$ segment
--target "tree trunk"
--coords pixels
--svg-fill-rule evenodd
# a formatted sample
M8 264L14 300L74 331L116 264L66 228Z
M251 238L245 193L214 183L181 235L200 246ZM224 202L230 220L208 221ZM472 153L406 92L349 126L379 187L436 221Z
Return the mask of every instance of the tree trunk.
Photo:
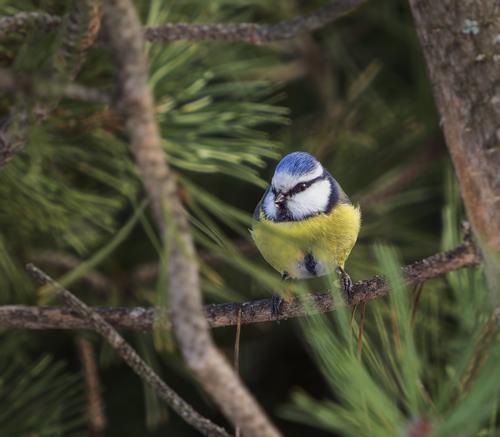
M417 31L424 53L446 140L459 182L467 214L480 245L487 268L487 275L492 290L500 290L500 52L500 4L498 0L409 0L415 20Z

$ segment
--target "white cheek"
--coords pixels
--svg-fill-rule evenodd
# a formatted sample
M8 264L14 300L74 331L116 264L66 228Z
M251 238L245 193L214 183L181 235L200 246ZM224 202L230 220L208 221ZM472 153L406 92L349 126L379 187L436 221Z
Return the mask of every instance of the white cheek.
M316 178L322 175L324 171L322 165L318 163L315 169L310 172L299 177L295 175L284 173L275 174L272 180L272 185L278 189L283 192L287 192L299 183L308 181Z
M263 207L264 210L267 216L273 219L277 218L277 211L276 206L274 202L274 195L270 190L269 192L264 200Z
M331 189L329 180L322 180L315 183L304 191L295 195L287 201L287 205L292 217L297 220L313 214L317 214L325 211L328 205Z

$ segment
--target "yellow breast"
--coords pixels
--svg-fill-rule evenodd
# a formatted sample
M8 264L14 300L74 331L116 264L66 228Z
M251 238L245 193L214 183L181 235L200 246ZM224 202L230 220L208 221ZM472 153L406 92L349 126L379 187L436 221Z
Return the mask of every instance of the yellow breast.
M320 276L331 272L338 266L343 267L356 241L360 227L361 216L359 208L348 204L342 203L337 205L327 214L321 214L304 220L292 222L273 222L265 219L262 213L259 221L253 225L252 236L259 250L268 263L281 273L286 272L293 278L301 278L311 276L305 271L304 259L307 254L312 255L318 264L316 275Z

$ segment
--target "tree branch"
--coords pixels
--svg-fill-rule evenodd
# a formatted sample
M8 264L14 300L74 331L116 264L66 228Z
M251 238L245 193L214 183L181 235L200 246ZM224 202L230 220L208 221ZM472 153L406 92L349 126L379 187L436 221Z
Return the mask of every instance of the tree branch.
M205 435L224 437L228 437L227 432L199 414L162 380L154 371L135 351L116 330L91 308L66 289L54 281L47 275L32 264L27 264L27 270L36 280L43 284L50 284L63 299L66 305L84 319L89 322L90 326L104 338L121 358L148 384L153 388L159 397L166 401L168 405L188 423Z
M100 30L102 14L101 0L80 0L72 3L68 14L63 21L58 49L55 54L53 63L54 69L62 79L69 81L75 78L85 60L87 51L96 41Z
M203 313L198 267L187 214L180 201L174 176L167 162L156 123L153 99L148 84L148 68L144 48L144 41L138 17L131 0L108 0L103 3L105 22L113 51L117 61L122 91L120 108L123 112L132 150L146 191L151 199L155 221L165 245L168 262L168 288L173 327L186 363L204 388L212 397L235 427L240 427L244 435L275 436L279 434L226 359L216 348L211 337L208 324ZM165 226L168 221L169 229Z
M260 44L289 39L303 33L314 31L320 28L351 11L367 0L335 0L309 14L272 24L238 23L214 24L204 24L170 23L156 27L145 27L144 32L145 40L158 42L186 40L191 41L212 41L241 42L252 44Z
M0 17L0 40L1 40L15 33L23 33L30 28L41 28L46 31L52 31L57 29L62 24L62 17L52 15L42 12L21 12L11 16Z
M96 40L100 26L101 17L100 0L84 0L76 2L72 2L69 13L60 21L58 44L51 60L51 72L59 82L69 82L74 79L84 61L86 52ZM0 133L0 168L21 152L28 141L28 119L33 108L39 122L44 121L57 106L61 97L61 92L77 94L79 99L88 97L88 91L74 85L61 85L54 82L40 83L32 80L30 88L41 93L45 92L44 86L48 88L45 96L51 99L38 107L28 99L29 95L24 94L17 101L12 110L4 131ZM12 17L5 17L0 20L0 37L5 33L4 29L18 30L22 22L40 25L43 20L49 20L46 26L49 30L55 27L56 20L46 14L38 13L28 14L22 13L19 21ZM16 80L10 82L18 86L20 82ZM101 97L93 92L92 97Z
M89 321L81 318L71 310L57 307L45 308L22 306L0 306L0 329L92 329ZM402 268L406 285L411 285L423 282L463 268L476 266L481 262L475 246L472 242L468 241L454 249L436 254ZM271 316L271 298L241 303L208 304L204 308L204 313L209 325L213 328L235 325L237 321L239 308L241 308L241 324L275 321ZM119 308L94 308L96 312L117 329L146 331L151 330L158 316L157 310L151 307ZM337 307L330 292L309 293L304 299L295 299L290 302L284 302L279 319L283 320L333 311ZM370 279L356 282L353 287L354 294L353 305L370 301L386 295L389 291L382 277L376 276Z
M261 44L293 38L303 33L315 31L338 18L348 13L367 0L335 0L309 14L272 24L242 23L202 23L198 24L180 23L169 23L156 27L147 27L143 29L145 40L152 42L163 42L184 40L193 41L213 41L242 42L250 44ZM43 25L46 31L50 31L60 26L62 20L58 17L40 13L20 13L13 16L0 18L0 39L4 38L10 32L19 32L35 24Z
M498 305L500 284L500 131L498 121L500 117L500 97L499 93L500 71L498 62L500 26L500 8L498 2L451 0L409 0L417 31L424 53L444 133L460 186L466 212L482 250L485 268L491 289L495 295Z
M66 98L106 104L111 104L111 98L106 94L99 90L59 80L49 79L42 77L23 74L6 69L0 68L0 89L11 93L22 94L45 98Z

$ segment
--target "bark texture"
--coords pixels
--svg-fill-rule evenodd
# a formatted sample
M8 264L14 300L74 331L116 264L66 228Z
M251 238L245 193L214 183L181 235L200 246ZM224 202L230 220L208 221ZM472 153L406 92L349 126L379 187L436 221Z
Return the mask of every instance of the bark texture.
M81 317L89 322L92 328L104 338L114 350L134 371L145 383L149 384L160 398L166 401L171 408L185 420L204 435L214 437L229 437L228 433L222 428L216 425L198 413L161 379L157 373L146 363L120 334L96 312L73 294L69 290L65 289L42 271L32 264L26 266L29 273L41 284L50 284L55 292L62 297L65 304Z
M110 44L117 61L122 95L119 109L123 112L131 147L146 190L151 200L156 224L163 238L167 254L169 278L169 301L172 314L172 324L185 361L203 387L212 397L235 427L240 427L245 436L275 436L279 434L229 363L214 345L207 321L204 316L200 289L198 268L187 216L178 196L176 180L166 160L156 122L153 99L148 84L147 60L145 55L142 28L131 0L110 0L103 3L104 19L109 35Z
M410 0L418 35L422 45L435 97L447 143L460 185L467 214L482 249L492 285L499 285L500 263L500 3L496 0Z
M0 329L93 329L90 320L83 319L70 309L57 307L45 308L16 305L0 306ZM465 244L448 251L436 254L403 267L402 271L406 285L417 284L459 269L476 266L481 262L473 241L467 240ZM239 303L208 304L204 308L204 314L211 328L236 325L239 319L242 324L259 323L277 320L271 315L271 298ZM152 329L159 315L155 308L135 307L136 308L114 307L112 308L92 308L96 313L117 329L147 331ZM302 299L296 299L283 303L282 310L278 318L282 320L333 311L339 303L333 300L330 291L309 294ZM353 286L353 305L366 302L386 295L389 291L383 278L378 276L357 282ZM165 324L165 328L169 329L171 325Z
M249 44L261 44L293 38L300 34L317 30L338 18L349 13L367 0L336 0L308 14L271 24L243 23L168 23L155 27L147 27L143 28L145 40L153 42L165 42L182 40L195 41L214 41L241 42ZM60 17L42 13L33 12L27 13L23 12L7 17L0 17L0 39L6 38L12 32L23 32L31 27L36 26L48 32L56 29L61 26L62 21Z
M148 27L144 29L145 40L160 42L184 40L195 41L222 41L243 42L249 44L261 44L293 38L300 34L317 30L338 18L348 13L367 0L336 0L308 14L274 24L236 23L199 24L179 23L169 23L156 27Z

